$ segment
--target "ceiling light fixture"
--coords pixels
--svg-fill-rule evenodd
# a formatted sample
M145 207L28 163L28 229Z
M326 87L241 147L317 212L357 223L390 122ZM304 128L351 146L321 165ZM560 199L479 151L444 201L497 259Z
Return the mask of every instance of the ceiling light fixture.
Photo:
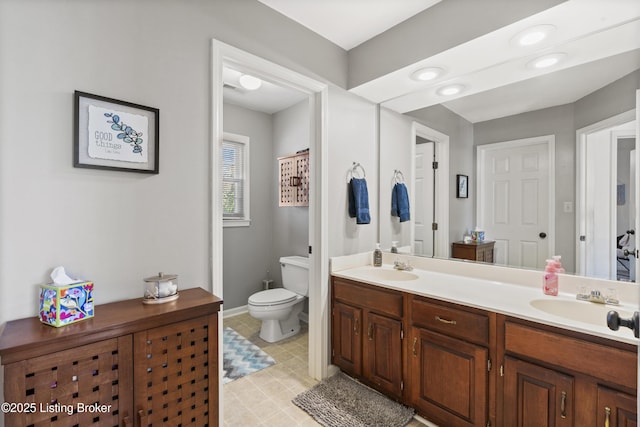
M566 57L566 53L554 53L539 57L531 61L527 65L528 67L536 69L542 69L546 68L551 67L558 64L562 60Z
M537 44L541 42L549 36L556 28L555 26L547 24L543 24L528 28L515 35L512 39L512 44L520 46L529 46Z
M452 85L444 86L437 90L437 93L442 96L449 96L456 95L460 93L464 90L464 86L459 84L456 84Z
M415 71L411 74L411 78L415 80L422 81L428 81L433 80L439 77L443 74L444 70L438 67L429 67L427 68L422 68Z
M262 80L256 77L250 75L244 74L239 77L239 82L242 87L248 90L256 90L261 87L262 83Z

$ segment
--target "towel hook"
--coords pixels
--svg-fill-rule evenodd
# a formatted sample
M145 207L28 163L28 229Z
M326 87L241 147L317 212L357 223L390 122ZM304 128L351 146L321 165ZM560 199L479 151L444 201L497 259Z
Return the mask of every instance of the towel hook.
M404 177L403 173L399 170L395 169L393 178L394 184L397 183L404 183L405 180Z
M358 178L362 179L366 178L366 172L362 165L361 164L357 162L353 162L352 168L349 170L347 178L347 182L349 182L351 178ZM359 172L359 170L361 170L362 176L360 177L358 176Z

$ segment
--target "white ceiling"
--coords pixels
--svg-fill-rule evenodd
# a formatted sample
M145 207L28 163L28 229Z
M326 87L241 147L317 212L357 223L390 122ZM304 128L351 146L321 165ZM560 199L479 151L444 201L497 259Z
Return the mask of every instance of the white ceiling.
M224 85L223 90L224 102L250 109L256 111L272 114L296 104L307 98L306 94L291 89L276 85L268 81L262 81L262 86L257 90L247 90L242 87L239 82L239 78L242 74L241 72L228 67L223 67L223 79Z
M405 113L438 104L442 104L473 123L573 102L635 70L640 68L640 0L569 0L556 6L377 78L349 90L354 93L400 113ZM378 11L384 8L398 9L398 22L433 5L436 1L398 0L258 0L338 44L346 46L359 43L389 28L389 22L382 22ZM529 27L542 24L553 24L557 29L541 44L524 48L515 46L511 41L514 35ZM529 61L543 54L553 52L567 53L565 60L550 69L534 70L526 66ZM409 77L414 70L429 66L437 66L445 69L447 73L432 82L416 82ZM456 83L465 86L465 91L459 95L444 97L435 93L441 86ZM363 29L355 30L355 24L345 18L354 12ZM335 31L357 38L350 41L337 41ZM281 103L272 112L284 108ZM281 95L275 95L278 100L285 100ZM393 15L386 9L385 16Z
M264 4L315 32L346 50L351 49L441 1L442 0L258 0Z

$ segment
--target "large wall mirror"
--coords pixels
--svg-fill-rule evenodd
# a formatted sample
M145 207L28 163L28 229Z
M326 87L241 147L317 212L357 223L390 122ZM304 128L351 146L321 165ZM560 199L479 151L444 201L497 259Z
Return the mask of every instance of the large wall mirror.
M531 48L514 54L513 34L543 19L528 20L477 45L456 47L467 57L460 59L452 51L440 56L463 60L466 72L417 84L413 90L380 101L380 241L387 249L394 240L406 251L425 256L451 257L452 243L461 241L468 230L483 228L487 240L494 241L493 262L515 267L541 269L551 255L561 255L566 272L602 278L635 281L636 230L638 218L636 198L638 151L636 145L636 92L640 87L640 21L618 17L605 24L595 24L594 18L606 12L585 10L585 20L573 19L571 37L564 33L566 21L554 21L553 13L543 16L553 31L539 49ZM411 221L402 222L388 213L397 170L401 170L411 198ZM459 197L457 175L467 176L468 197ZM451 70L435 57L423 62L445 72ZM457 86L461 94L448 96L441 88ZM537 68L537 58L558 62L554 65ZM489 63L487 59L503 48L506 56ZM375 91L373 84L359 92ZM435 164L438 169L424 172Z

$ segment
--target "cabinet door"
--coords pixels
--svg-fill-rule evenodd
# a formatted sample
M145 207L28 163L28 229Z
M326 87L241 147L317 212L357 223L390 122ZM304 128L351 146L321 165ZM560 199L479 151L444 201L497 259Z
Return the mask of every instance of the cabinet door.
M573 426L574 396L573 397L574 380L571 376L506 356L504 367L504 426L532 427Z
M624 393L601 387L598 387L597 422L597 426L618 427L637 427L637 401L635 397Z
M111 427L126 424L131 420L132 406L132 348L131 335L127 335L24 360L5 366L5 402L25 403L30 411L8 412L5 416L6 426L94 426ZM90 410L92 404L97 404L100 410ZM87 410L75 411L81 406Z
M409 344L411 371L411 379L408 384L411 401L420 414L437 424L451 427L486 426L488 409L488 374L487 370L488 356L488 349L458 339L452 338L420 328L413 327Z
M402 393L402 321L367 312L365 326L368 335L364 338L364 376L381 390L386 391L400 397Z
M217 315L209 315L141 332L134 334L134 382L135 398L134 405L137 416L136 425L142 427L168 425L217 425L218 419L217 406L218 402L217 323Z
M362 345L361 328L362 310L349 305L336 302L334 305L332 323L332 352L333 364L341 368L344 372L354 375L362 375Z

